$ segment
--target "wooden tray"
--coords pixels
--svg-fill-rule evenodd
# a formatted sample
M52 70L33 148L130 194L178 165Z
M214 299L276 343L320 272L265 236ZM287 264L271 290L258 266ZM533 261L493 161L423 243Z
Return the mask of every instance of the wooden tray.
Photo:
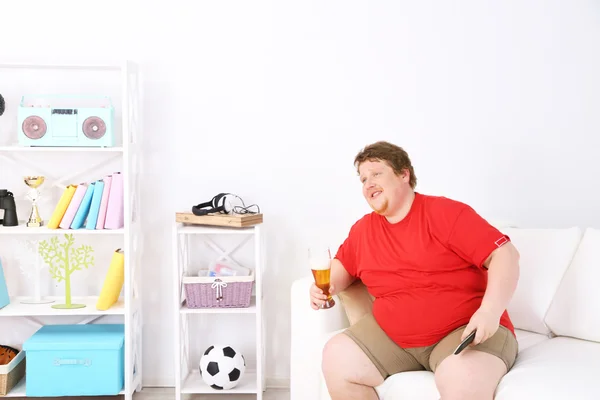
M233 227L239 228L252 226L260 224L263 222L263 214L245 214L241 215L233 214L210 214L202 216L197 216L190 212L178 212L176 215L176 221L187 224L216 226Z

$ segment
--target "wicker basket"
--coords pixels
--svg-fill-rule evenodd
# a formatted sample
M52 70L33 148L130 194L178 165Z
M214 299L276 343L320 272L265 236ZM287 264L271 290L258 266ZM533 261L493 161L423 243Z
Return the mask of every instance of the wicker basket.
M212 277L205 276L195 277L184 277L183 280L185 291L187 307L191 309L204 308L245 308L250 306L252 291L255 277L253 269L249 275L245 276L234 276Z
M19 382L25 375L26 368L25 367L25 351L20 351L17 355L11 362L6 365L0 365L0 396L6 396Z

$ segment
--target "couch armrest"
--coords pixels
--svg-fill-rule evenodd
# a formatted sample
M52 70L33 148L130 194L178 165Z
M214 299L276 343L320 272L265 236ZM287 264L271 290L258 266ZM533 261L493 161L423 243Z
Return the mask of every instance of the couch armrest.
M334 296L336 303L335 307L325 310L315 310L310 307L309 290L313 281L311 277L305 277L293 282L291 290L291 354L290 377L290 400L317 400L321 398L322 383L321 364L322 348L327 336L336 331L348 327L348 322L342 303Z

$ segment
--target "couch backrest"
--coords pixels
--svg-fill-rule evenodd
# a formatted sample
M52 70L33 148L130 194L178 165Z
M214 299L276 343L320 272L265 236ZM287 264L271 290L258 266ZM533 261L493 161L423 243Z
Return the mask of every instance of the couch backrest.
M509 236L521 255L519 284L508 307L508 311L515 328L548 335L550 330L545 321L546 316L565 274L575 255L583 234L582 228L556 229L500 228L500 230Z
M584 233L583 237L571 264L565 274L554 297L545 319L546 323L555 335L572 337L600 342L600 229L587 228Z

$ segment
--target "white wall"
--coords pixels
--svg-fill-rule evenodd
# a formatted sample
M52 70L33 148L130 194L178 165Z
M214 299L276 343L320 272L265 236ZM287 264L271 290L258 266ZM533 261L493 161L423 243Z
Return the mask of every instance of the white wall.
M446 195L469 203L488 218L508 219L524 226L599 226L600 126L600 23L600 5L588 1L550 2L535 0L502 2L348 1L199 2L173 0L148 2L97 2L93 7L84 2L9 2L0 9L0 58L8 60L52 59L93 60L127 57L141 62L145 75L145 136L144 205L146 231L145 278L145 385L172 385L172 364L164 357L171 353L172 327L168 303L170 287L154 290L170 277L169 225L175 211L185 210L221 191L232 191L263 208L268 236L268 378L285 380L289 375L289 287L293 280L306 274L305 247L312 242L339 244L351 223L367 210L352 165L353 156L363 145L383 138L405 146L413 158L421 192Z

